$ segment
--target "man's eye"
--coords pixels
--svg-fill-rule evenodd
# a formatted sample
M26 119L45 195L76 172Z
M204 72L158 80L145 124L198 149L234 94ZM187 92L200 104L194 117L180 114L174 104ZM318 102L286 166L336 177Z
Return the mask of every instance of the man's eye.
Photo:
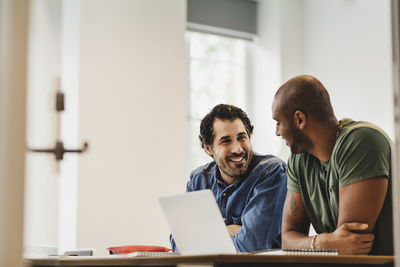
M222 143L229 143L231 141L228 139L226 139L221 142Z
M278 122L277 121L276 126L280 126L280 122Z

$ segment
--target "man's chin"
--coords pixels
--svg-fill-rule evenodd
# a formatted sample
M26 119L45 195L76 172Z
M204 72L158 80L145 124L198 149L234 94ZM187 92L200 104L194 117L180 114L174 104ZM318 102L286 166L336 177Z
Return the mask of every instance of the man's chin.
M301 152L296 151L298 150L291 149L291 153L294 154L298 154Z
M229 164L227 167L229 166L229 170L228 167L226 170L229 172L224 172L228 175L233 178L237 179L241 178L244 174L246 174L249 167L248 161L243 163L237 164Z
M240 170L236 171L233 177L237 178L238 179L242 177L243 175L247 173L247 168L248 170L247 165L246 167L242 167Z
M290 148L291 153L294 154L299 154L303 152L301 151L300 150L297 146L293 145L291 145Z

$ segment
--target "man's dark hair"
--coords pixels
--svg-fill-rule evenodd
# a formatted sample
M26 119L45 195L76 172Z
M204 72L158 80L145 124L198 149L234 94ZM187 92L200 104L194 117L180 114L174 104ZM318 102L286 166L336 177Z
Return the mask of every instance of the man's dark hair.
M251 123L246 113L241 109L235 106L231 105L223 104L219 104L212 109L202 120L200 126L200 133L199 138L203 149L205 145L211 145L214 139L215 135L213 125L215 119L227 120L232 121L238 118L242 121L246 129L248 135L251 136L254 127Z
M309 75L300 75L291 79L282 85L278 90L274 98L280 98L280 104L279 109L287 120L292 117L296 110L299 110L306 114L306 116L311 116L320 122L325 123L330 121L335 118L329 95L326 89L320 81L314 77Z

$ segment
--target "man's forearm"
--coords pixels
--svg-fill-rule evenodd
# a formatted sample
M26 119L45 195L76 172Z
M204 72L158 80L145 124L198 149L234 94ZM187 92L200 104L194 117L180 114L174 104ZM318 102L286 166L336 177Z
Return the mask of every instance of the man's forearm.
M335 249L340 250L341 246L344 246L346 242L345 240L339 239L331 233L325 233L319 234L315 237L306 235L302 233L295 231L289 231L282 234L282 247L286 249L290 249L294 248L299 249Z
M344 223L333 232L331 233L322 233L313 238L297 231L286 231L282 233L283 248L310 248L312 247L316 249L336 249L341 254L368 254L370 251L373 243L374 235L367 233L354 233L354 231L358 232L368 230L368 226L367 224L352 222L354 223Z
M282 233L282 248L287 249L297 248L306 249L310 249L311 247L312 237L296 231L289 231Z

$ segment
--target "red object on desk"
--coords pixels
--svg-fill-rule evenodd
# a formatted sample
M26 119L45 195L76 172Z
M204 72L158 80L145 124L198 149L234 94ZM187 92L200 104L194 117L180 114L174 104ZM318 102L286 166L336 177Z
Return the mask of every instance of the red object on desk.
M108 249L110 254L126 254L134 252L168 252L173 250L171 249L166 247L160 246L139 245L138 245L127 245L129 246L124 246L112 247L106 248Z

